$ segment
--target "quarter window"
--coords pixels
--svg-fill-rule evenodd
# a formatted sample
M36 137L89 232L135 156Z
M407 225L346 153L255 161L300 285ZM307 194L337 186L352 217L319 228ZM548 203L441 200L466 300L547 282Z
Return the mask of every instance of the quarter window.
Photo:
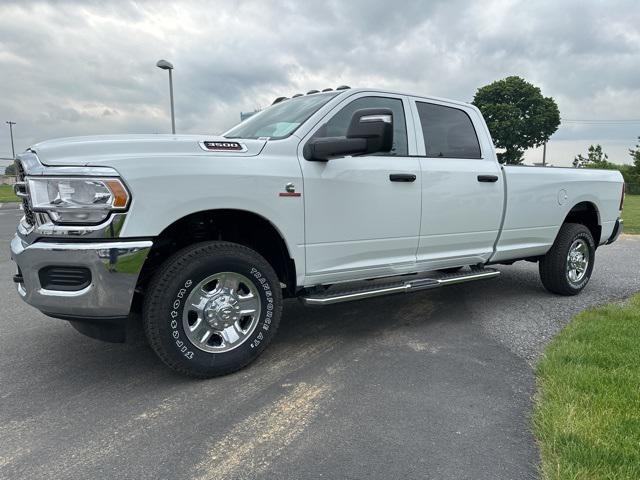
M349 125L354 112L357 110L367 108L388 108L392 110L393 118L394 133L392 150L389 152L381 152L373 155L378 155L407 156L408 152L407 131L404 110L402 100L385 97L362 97L353 101L347 105L335 115L314 134L315 138L346 136Z
M480 159L481 155L479 143L473 124L467 113L460 109L430 103L416 102L424 139L427 157L446 158L461 158Z

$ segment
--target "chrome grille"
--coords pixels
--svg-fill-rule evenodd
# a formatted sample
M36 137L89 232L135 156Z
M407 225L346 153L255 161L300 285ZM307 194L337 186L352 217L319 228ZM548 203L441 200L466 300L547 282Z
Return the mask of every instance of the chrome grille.
M25 185L25 178L26 174L22 164L19 160L15 160L16 174L17 180L16 185L21 186L24 190L24 194L19 196L22 198L22 204L25 217L25 221L30 225L35 225L35 219L34 212L32 211L29 199L28 190Z

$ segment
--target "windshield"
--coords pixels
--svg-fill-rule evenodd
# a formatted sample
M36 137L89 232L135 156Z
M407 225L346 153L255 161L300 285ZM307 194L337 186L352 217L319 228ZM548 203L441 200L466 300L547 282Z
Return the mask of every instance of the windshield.
M298 97L283 101L257 113L224 134L225 138L235 138L256 139L262 137L268 137L272 139L281 139L289 136L314 113L340 92L332 92L328 93L316 94Z

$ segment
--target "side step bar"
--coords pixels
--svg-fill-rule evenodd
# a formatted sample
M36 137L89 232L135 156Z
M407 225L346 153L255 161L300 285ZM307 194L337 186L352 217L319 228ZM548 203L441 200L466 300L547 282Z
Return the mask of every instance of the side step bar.
M311 306L320 306L363 299L380 296L399 293L407 293L461 283L492 278L499 276L500 272L493 269L481 269L468 272L444 275L440 277L430 278L423 278L372 287L364 287L359 289L345 290L330 292L324 292L320 294L311 294L300 298L303 304Z

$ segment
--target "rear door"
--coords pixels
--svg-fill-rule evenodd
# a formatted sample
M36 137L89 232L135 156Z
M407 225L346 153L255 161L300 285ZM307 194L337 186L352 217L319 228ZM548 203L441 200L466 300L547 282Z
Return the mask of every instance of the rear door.
M419 99L412 99L412 109L417 126L416 130L422 177L422 206L420 235L417 258L420 268L439 268L485 262L492 253L501 223L504 198L504 183L501 169L495 158L492 146L484 124L476 110L466 105Z
M420 164L415 155L415 130L408 98L396 95L361 92L348 97L334 108L302 141L299 148L299 159L303 173L305 216L305 240L307 283L324 283L342 280L381 276L415 269L421 207ZM302 155L303 145L313 137L344 136L354 111L364 108L389 108L393 111L394 141L392 152L386 153L336 158L326 162L308 161Z

